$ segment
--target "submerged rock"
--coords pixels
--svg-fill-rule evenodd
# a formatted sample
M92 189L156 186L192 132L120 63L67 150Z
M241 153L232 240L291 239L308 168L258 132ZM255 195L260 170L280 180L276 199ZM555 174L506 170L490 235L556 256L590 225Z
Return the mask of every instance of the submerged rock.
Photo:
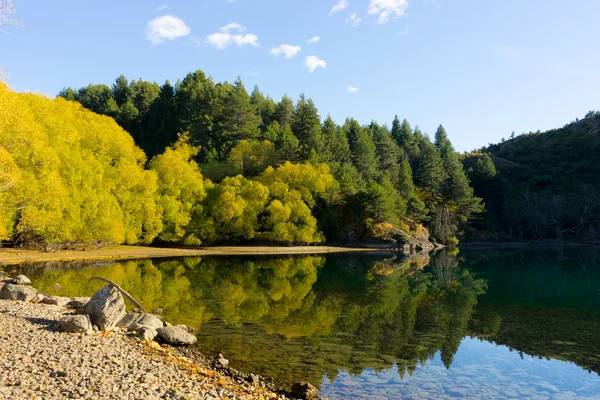
M5 284L0 290L0 299L13 300L18 300L22 301L29 302L34 299L38 292L36 289L30 286L10 284Z
M59 320L59 326L60 330L64 332L81 333L90 333L93 331L92 324L88 315L80 315L72 315L64 317Z
M124 300L120 292L116 288L111 285L108 285L103 288L94 294L83 310L84 313L89 315L93 325L97 326L102 331L107 331L114 330L118 323L125 315L125 305Z
M142 314L138 313L127 313L117 324L118 327L125 329L129 331L134 331L141 327L147 327L155 330L163 326L163 321L151 314L145 313Z
M168 326L166 327L161 327L157 329L158 336L167 343L175 346L186 345L191 345L197 342L197 337L189 333L183 329L179 327L173 326Z
M293 384L291 392L295 397L299 399L310 400L315 399L318 394L318 389L314 386L307 382L297 382Z

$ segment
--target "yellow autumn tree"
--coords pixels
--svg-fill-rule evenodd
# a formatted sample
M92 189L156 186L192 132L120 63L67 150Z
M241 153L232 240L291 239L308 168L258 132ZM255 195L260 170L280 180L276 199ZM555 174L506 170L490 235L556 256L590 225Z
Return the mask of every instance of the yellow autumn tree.
M158 174L158 201L162 211L163 228L158 238L163 241L193 245L197 245L202 242L192 233L188 232L188 226L194 216L199 217L202 211L202 202L206 196L202 174L196 162L191 159L200 151L197 147L190 146L187 142L190 137L183 135L175 145L166 149L164 153L150 160L149 168Z
M41 95L15 93L0 83L0 146L3 150L3 162L12 163L19 169L19 179L12 192L13 205L19 203L10 216L10 224L3 223L5 232L2 237L12 236L24 241L34 239L47 242L100 240L121 243L149 243L161 229L160 215L155 201L157 178L155 173L144 169L145 155L134 143L132 138L109 117L97 115L83 108L80 104L60 98L50 99Z

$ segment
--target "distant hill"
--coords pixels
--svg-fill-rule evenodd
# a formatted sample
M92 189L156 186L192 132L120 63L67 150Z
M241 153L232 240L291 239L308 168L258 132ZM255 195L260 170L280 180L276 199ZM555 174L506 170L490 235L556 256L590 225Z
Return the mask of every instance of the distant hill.
M544 239L598 240L600 236L600 112L589 112L584 119L574 121L561 128L543 132L527 133L487 147L467 155L462 160L469 173L476 195L484 198L488 211L486 218L475 226L477 230L470 233L476 237L483 232L491 233L495 237L511 236L519 238Z

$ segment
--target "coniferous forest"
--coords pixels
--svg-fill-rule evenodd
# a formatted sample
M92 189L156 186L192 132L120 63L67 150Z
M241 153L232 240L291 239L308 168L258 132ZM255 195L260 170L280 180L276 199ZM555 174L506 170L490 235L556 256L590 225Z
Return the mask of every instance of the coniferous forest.
M454 245L458 239L594 238L597 233L600 198L595 190L593 158L600 154L597 133L600 116L592 112L584 119L553 132L523 135L469 154L457 154L441 124L432 138L396 115L389 125L373 121L365 126L350 117L340 124L319 112L313 101L302 94L296 101L286 95L278 101L262 93L257 86L249 94L241 81L216 83L199 69L172 85L118 77L112 86L101 85L64 89L55 100L33 94L17 94L3 85L0 89L2 135L0 139L0 238L15 244L100 241L133 244L166 243L191 246L228 243L288 244L349 243L388 239L400 233L409 236L427 227L433 241ZM575 165L578 176L586 176L574 191L567 173ZM582 135L592 139L593 147L577 147ZM571 164L565 154L579 163Z

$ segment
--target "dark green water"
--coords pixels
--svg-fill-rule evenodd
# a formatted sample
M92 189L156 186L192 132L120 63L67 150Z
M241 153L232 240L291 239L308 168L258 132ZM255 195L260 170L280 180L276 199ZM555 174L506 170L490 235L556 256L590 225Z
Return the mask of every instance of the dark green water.
M322 395L332 399L361 398L466 398L600 399L600 252L588 249L568 249L560 251L466 251L453 255L447 252L406 262L390 256L354 255L271 257L221 257L133 261L100 265L50 264L23 266L12 272L25 272L43 292L69 296L90 295L103 284L88 282L89 277L99 275L116 281L148 309L162 307L167 320L197 328L200 347L208 354L222 351L235 368L271 376L285 384L304 379L319 387ZM59 291L52 289L56 282L63 286Z

